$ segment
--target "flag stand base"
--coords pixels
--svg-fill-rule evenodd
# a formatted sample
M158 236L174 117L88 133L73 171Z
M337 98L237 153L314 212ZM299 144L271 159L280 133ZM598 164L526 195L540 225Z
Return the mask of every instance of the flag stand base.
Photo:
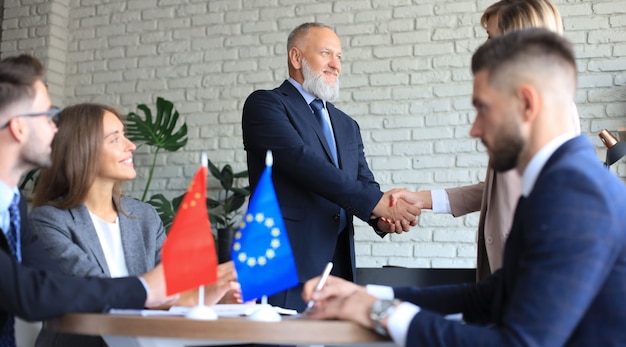
M214 310L208 306L203 305L201 306L196 306L189 310L190 311L186 314L186 318L198 320L217 320L218 316Z
M258 308L255 309L252 313L248 315L248 319L251 320L267 322L277 322L282 320L281 316L276 311L271 305L267 304L260 304Z

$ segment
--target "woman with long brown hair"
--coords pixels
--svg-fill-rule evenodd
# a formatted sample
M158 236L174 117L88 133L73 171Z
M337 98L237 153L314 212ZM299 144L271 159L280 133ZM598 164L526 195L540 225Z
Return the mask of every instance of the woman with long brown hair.
M133 153L136 147L125 135L122 118L114 108L100 104L84 103L66 108L61 112L57 135L51 145L51 166L41 171L35 191L33 207L30 217L34 233L40 237L51 256L65 273L77 276L118 277L145 273L160 262L162 246L166 236L164 227L155 209L150 204L122 195L122 182L134 179L136 174L133 164ZM37 340L37 346L69 345L84 346L105 346L102 338L53 333L42 330ZM205 300L206 304L214 304L232 289L237 289L232 263L219 265L219 282L206 288ZM198 294L188 293L192 295L183 295L177 305L194 305Z

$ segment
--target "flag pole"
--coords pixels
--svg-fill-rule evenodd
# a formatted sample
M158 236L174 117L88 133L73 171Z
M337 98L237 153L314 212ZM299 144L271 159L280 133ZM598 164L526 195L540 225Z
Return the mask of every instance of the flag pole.
M204 294L205 288L202 284L199 288L198 306L205 306L204 298Z
M267 150L266 154L266 158L265 163L266 163L266 167L272 167L273 165L273 155L271 150Z
M263 295L261 299L261 304L247 318L251 320L270 322L281 321L282 319L275 309L268 303L267 295ZM273 167L273 155L271 150L267 150L266 155L265 163L267 167Z
M201 157L201 165L206 168L208 168L208 157L206 153L207 152L202 152Z
M205 289L203 285L199 285L198 298L198 306L205 306L204 298L205 296L205 292L204 294ZM201 155L201 166L207 168L208 168L208 157L206 153L207 152L202 152Z
M193 307L186 315L186 317L191 319L206 320L216 320L218 317L215 311L210 307L205 305L205 300L204 302L205 294L205 289L204 285L200 285L198 291L198 302L197 306ZM202 151L201 158L201 165L206 168L208 168L208 157L206 153Z

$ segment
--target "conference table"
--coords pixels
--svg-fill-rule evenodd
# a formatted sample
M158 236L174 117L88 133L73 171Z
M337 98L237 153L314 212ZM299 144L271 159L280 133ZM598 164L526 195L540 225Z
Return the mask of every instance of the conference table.
M52 331L89 335L98 335L103 337L109 346L140 347L148 346L159 347L204 346L254 343L267 344L284 344L302 346L314 346L321 345L332 346L349 345L385 347L393 345L392 341L354 323L334 320L324 321L311 320L301 316L284 316L280 322L265 322L250 320L245 317L225 317L210 321L189 319L181 316L157 316L104 314L69 314L44 322L43 328Z

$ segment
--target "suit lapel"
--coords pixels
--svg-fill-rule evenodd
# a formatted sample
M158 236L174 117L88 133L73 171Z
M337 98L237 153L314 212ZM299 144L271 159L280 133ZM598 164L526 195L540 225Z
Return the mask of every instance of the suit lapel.
M516 277L522 250L525 248L523 231L524 227L525 204L526 200L523 196L519 198L515 212L513 222L510 233L505 244L502 272L503 278L501 282L502 285L496 290L495 294L496 298L492 302L492 310L494 319L501 323L501 319L505 316L502 311L509 307L510 296L515 285Z
M296 109L294 116L299 118L299 121L308 125L313 131L315 133L320 145L325 153L329 162L334 165L331 153L325 138L322 128L312 110L300 93L289 81L285 81L279 88L282 93L286 96L286 100ZM327 107L333 128L334 133L337 133L334 127L333 116L330 108L331 104L327 102ZM340 155L338 150L338 159L341 167ZM337 141L337 136L334 137Z
M344 168L343 161L342 149L346 147L343 142L345 138L337 135L344 133L343 131L342 123L338 121L337 110L331 103L327 102L327 108L329 115L337 148L337 157L338 163L340 168ZM332 157L330 152L328 146L324 146L325 149L329 158L332 163Z
M128 217L120 212L119 215L119 223L122 245L127 267L129 274L140 274L145 272L150 269L147 268L144 260L149 258L145 255L146 250L144 245L143 234L140 228L138 217L133 215L131 211L126 211L129 215Z
M75 220L77 229L77 235L81 235L82 241L89 249L91 253L105 274L110 277L111 276L103 250L92 220L88 210L84 204L78 207L70 210L72 214L76 216Z
M2 237L0 237L0 249L4 250L5 251L9 254L10 254L10 252L7 239L6 238L4 231L0 228L0 232L2 235Z

